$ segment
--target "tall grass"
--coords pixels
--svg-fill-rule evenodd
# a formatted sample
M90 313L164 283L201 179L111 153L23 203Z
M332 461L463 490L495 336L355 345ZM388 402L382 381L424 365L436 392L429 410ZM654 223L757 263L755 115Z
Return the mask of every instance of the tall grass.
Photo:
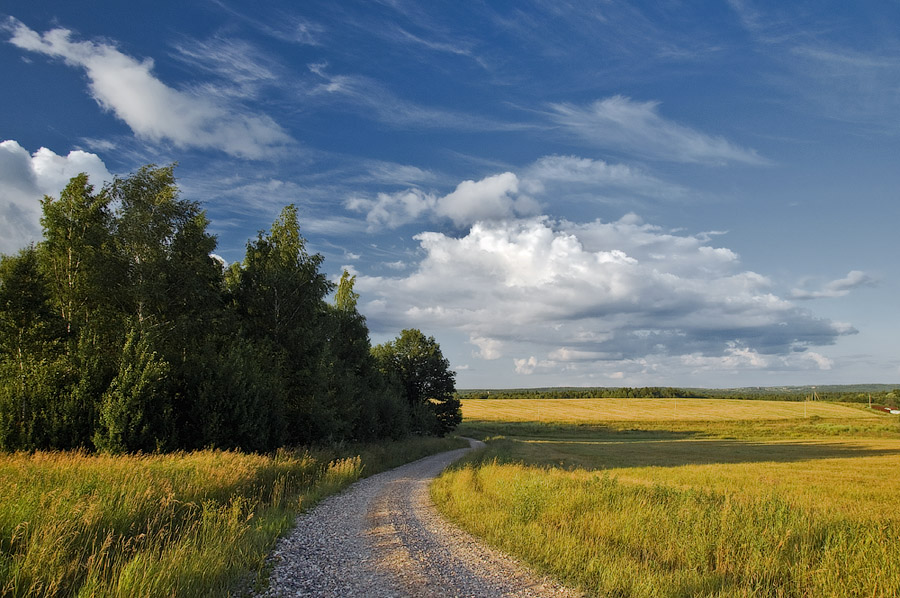
M809 512L780 495L744 498L734 494L623 483L608 474L588 475L509 464L467 465L440 478L433 488L434 497L446 514L491 543L518 556L542 570L598 596L668 597L709 596L774 596L797 597L855 596L900 596L900 519L875 517L861 521Z
M220 596L236 593L240 583L263 570L264 560L278 536L288 530L298 512L361 477L424 455L461 446L457 440L417 439L381 445L350 446L318 451L282 451L268 456L216 451L147 456L110 456L55 452L0 456L0 596Z
M741 597L900 596L900 476L896 475L900 444L894 418L854 421L820 419L719 422L595 422L569 426L546 414L544 422L463 422L469 434L508 434L488 439L488 448L445 472L431 487L438 509L463 527L544 572L597 596L660 597Z

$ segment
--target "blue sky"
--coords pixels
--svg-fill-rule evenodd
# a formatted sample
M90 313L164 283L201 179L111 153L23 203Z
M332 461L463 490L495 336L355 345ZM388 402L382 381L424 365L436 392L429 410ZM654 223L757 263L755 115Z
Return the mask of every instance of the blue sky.
M285 204L295 203L311 249L323 254L329 277L352 271L375 343L415 326L436 337L458 374L459 387L829 384L900 381L897 263L900 178L900 2L568 2L539 0L510 2L230 2L74 3L7 0L0 15L0 231L0 252L10 253L40 236L38 198L59 192L69 177L84 170L97 183L147 164L176 162L183 196L204 202L225 261L241 260L246 241L271 223Z

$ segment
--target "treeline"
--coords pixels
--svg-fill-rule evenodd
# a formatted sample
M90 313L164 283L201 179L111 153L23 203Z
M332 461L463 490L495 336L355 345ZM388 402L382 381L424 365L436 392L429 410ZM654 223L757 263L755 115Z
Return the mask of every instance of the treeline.
M458 394L463 399L573 399L596 398L697 398L787 401L801 401L805 399L836 402L848 402L865 403L870 400L874 404L896 407L900 405L900 389L870 391L866 392L854 387L844 390L836 386L830 386L823 390L814 390L810 387L795 387L778 391L768 388L714 389L659 387L643 387L639 388L623 387L571 387L516 389L461 389Z
M871 400L872 404L892 406L896 407L900 402L900 389L863 392L855 391L798 389L777 392L773 391L761 391L741 389L721 389L723 390L707 391L705 395L714 398L742 399L753 400L792 401L815 400L833 402L867 403Z
M265 452L281 446L449 432L461 419L453 374L436 341L417 330L406 330L394 341L372 349L364 316L358 312L352 277L346 273L335 286L321 271L322 255L308 253L293 206L286 207L270 229L247 243L245 259L227 268L211 255L217 245L200 204L180 198L172 167L148 166L95 192L86 175L74 177L57 198L43 199L43 241L0 259L0 450L82 449L118 452L184 450L213 447Z

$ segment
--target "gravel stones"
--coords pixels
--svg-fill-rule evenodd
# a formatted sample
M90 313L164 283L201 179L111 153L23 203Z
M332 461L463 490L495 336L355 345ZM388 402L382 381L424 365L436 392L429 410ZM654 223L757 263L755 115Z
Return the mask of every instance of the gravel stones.
M433 507L428 491L428 483L447 466L471 449L461 449L431 456L359 481L340 494L328 498L311 511L298 517L296 527L278 543L270 558L274 565L267 590L259 598L306 596L327 597L494 597L507 596L536 597L550 596L557 597L581 595L530 573L508 556L483 546L471 536L444 520Z

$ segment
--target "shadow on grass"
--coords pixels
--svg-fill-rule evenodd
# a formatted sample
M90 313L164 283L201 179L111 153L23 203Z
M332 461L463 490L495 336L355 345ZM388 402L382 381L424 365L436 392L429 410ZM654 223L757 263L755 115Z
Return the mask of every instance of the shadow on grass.
M457 434L483 439L498 436L523 437L534 440L588 439L595 440L638 441L652 439L679 439L707 435L701 430L684 430L632 428L621 425L589 424L588 423L576 424L533 422L466 421L457 428Z
M808 438L759 440L709 437L701 429L685 431L625 429L596 425L587 426L565 425L468 423L464 430L470 434L495 439L490 441L487 450L474 458L481 461L497 460L568 469L581 468L589 470L640 467L676 467L688 465L757 463L767 462L784 463L829 459L847 459L900 455L900 442L853 438L830 440Z

